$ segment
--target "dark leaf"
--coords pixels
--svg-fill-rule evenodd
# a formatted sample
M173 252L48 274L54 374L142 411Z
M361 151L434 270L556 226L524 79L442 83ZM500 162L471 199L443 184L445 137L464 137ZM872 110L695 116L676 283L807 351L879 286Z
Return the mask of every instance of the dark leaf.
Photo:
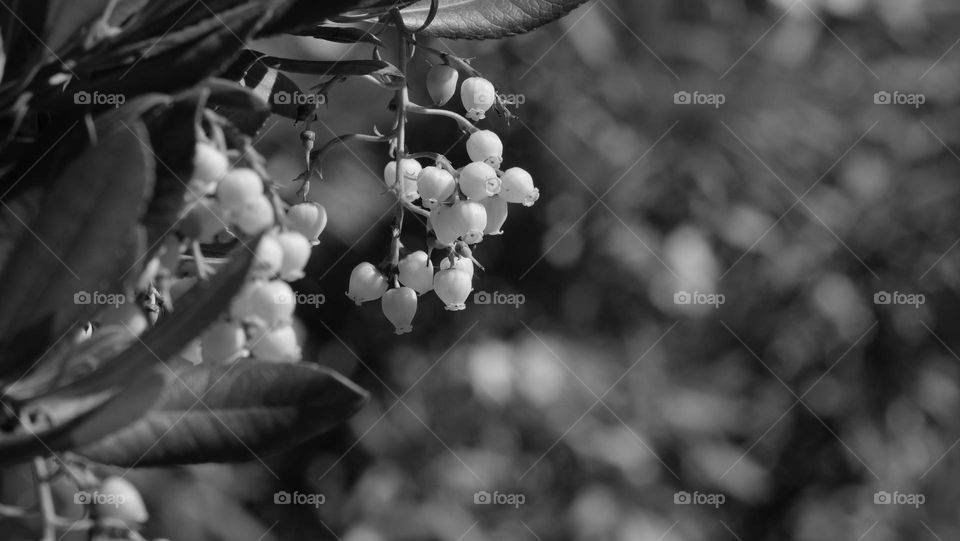
M51 392L56 389L87 375L100 367L106 361L115 357L128 348L131 341L130 335L123 327L109 326L100 329L82 343L77 344L72 340L63 340L59 342L46 353L43 360L38 367L4 389L4 396L9 398L13 403L25 403L34 398Z
M229 119L234 126L243 133L251 137L256 135L271 115L271 106L252 91L233 81L225 79L214 78L202 82L199 87L209 91L208 106L213 107L220 114Z
M5 201L0 206L0 274L6 266L15 247L22 237L28 233L26 223L32 222L39 212L44 193L40 186L31 186L15 197Z
M3 33L4 49L8 59L4 75L4 82L10 81L13 76L35 69L49 53L42 39L48 6L47 0L11 0L0 7L0 27Z
M64 58L76 49L82 49L95 24L103 15L111 0L48 0L49 4L44 38L45 44L51 51ZM108 22L110 27L121 29L125 23L129 23L133 15L142 14L145 7L149 4L151 0L115 0Z
M55 53L61 52L61 48L74 37L81 34L81 30L95 19L100 17L110 0L49 0L49 11L47 17L44 41L51 51Z
M79 396L101 392L102 388L123 384L128 378L157 364L165 362L179 353L226 309L231 299L245 281L256 241L235 250L228 263L222 266L217 274L209 280L199 282L177 300L176 309L172 314L162 318L127 349L117 356L104 363L99 370L56 390L57 394Z
M8 435L0 434L0 464L10 464L24 461L33 456L42 455L74 449L98 440L138 419L157 401L171 376L163 367L152 367L127 380L123 385L105 389L101 393L79 396L52 396L28 405L19 412L20 416L27 419L43 419L45 423L31 432L21 431Z
M260 35L267 36L285 32L296 32L314 27L346 12L357 11L365 13L378 14L394 6L404 6L412 3L417 0L294 0L285 3L284 7L278 10L276 16L264 26Z
M308 36L338 43L357 43L361 42L376 45L380 45L381 41L378 37L361 28L346 26L321 26L294 32L295 35Z
M201 83L198 87L209 91L208 106L249 111L257 113L270 112L268 103L256 93L234 81L221 78L212 78Z
M0 279L0 377L21 373L84 314L89 314L93 307L75 302L75 295L81 292L114 290L118 284L117 278L136 261L138 248L143 239L138 224L154 181L154 162L148 147L150 139L141 121L118 112L98 124L106 126L99 135L99 144L88 148L63 169L41 204L40 209L13 251Z
M302 103L298 97L305 95L296 83L277 69L269 66L261 60L268 57L262 53L245 49L231 67L222 74L224 78L238 82L247 88L269 108L269 112L297 121L302 120L314 109L313 105Z
M225 78L237 81L254 90L257 95L268 101L274 113L299 121L305 119L315 108L319 100L315 100L311 103L307 99L310 95L303 93L295 83L279 71L334 77L341 76L371 76L386 86L393 86L404 80L402 72L390 63L380 60L357 60L323 61L290 59L271 56L252 50L245 50L223 74Z
M160 241L169 233L184 206L186 190L192 174L196 139L196 122L198 111L204 104L204 97L197 92L179 98L163 108L157 108L144 118L150 135L157 161L155 186L142 222L146 229L148 249L142 260L147 261L161 245Z
M157 39L164 35L175 34L187 29L206 25L212 20L219 18L225 21L239 10L255 13L257 17L268 12L272 4L281 3L288 0L207 0L201 3L194 0L118 0L118 4L111 18L111 25L123 25L123 34L102 48L100 52L108 52L116 46Z
M271 531L270 523L264 523L242 498L226 497L222 486L213 481L210 472L186 467L176 468L150 468L136 469L126 472L125 478L129 480L136 486L150 488L142 493L150 513L151 524L164 525L150 529L153 536L166 535L177 541L280 541L280 537ZM312 537L300 536L309 541L314 541ZM22 539L30 539L28 535Z
M45 393L36 393L34 388L30 397L10 396L23 404L20 413L21 417L30 417L32 412L49 420L48 426L33 433L0 434L0 463L12 463L34 455L75 449L101 439L139 419L153 405L163 389L170 385L172 372L164 363L173 358L223 312L233 296L245 280L253 252L242 247L211 281L199 283L178 300L176 316L164 318L120 354L99 363L96 370L84 372L76 380Z
M178 371L178 378L166 390L154 407L139 421L90 446L79 450L80 454L98 462L127 467L132 465L153 466L251 459L255 456L289 447L310 438L347 419L366 401L367 393L335 372L306 363L285 364L240 359L236 364L188 366Z
M439 10L434 20L421 34L430 36L459 39L495 39L527 32L562 17L587 0L439 0ZM411 28L419 28L425 21L430 11L431 0L422 0L402 11L405 24Z
M208 13L206 17L191 25L181 26L160 36L152 36L141 41L137 41L119 46L111 46L108 51L96 56L95 60L84 64L84 69L95 70L102 70L117 64L160 56L169 51L181 49L184 45L195 41L211 34L223 26L222 20ZM246 18L252 16L255 12L252 6L246 5L222 14L229 20Z
M49 4L44 41L51 51L63 56L74 47L81 47L93 28L96 21L102 17L111 0L48 0ZM189 0L170 0L162 3L149 0L115 0L108 21L110 27L121 29L132 21L142 21L149 18L148 10L152 4L163 4L169 9L181 3L189 4Z
M382 60L352 60L330 61L302 60L282 58L265 55L257 59L266 66L289 72L325 76L358 76L379 74L403 78L402 74L394 65Z
M192 41L178 42L176 47L162 46L162 54L152 50L148 56L141 58L136 55L129 55L103 66L99 54L93 57L98 69L90 78L73 82L66 93L48 86L37 89L37 97L30 103L36 110L76 112L75 93L82 92L125 95L128 101L134 97L149 92L161 92L176 93L222 71L244 46L242 40L253 33L262 24L264 15L262 8L258 2L247 2L232 9L219 13L216 24ZM74 69L79 73L90 73L92 66L82 62ZM154 2L150 5L163 3Z

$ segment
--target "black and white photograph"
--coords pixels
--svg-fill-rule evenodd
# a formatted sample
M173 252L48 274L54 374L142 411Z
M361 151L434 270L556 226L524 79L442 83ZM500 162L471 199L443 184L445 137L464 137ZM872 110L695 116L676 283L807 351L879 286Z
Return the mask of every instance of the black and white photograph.
M960 539L960 5L953 0L0 0L0 541L944 541Z

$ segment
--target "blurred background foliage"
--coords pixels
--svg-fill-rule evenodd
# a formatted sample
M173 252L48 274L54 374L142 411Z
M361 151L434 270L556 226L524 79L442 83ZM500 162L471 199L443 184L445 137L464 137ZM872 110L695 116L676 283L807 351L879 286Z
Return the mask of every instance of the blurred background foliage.
M505 91L526 97L510 125L492 116L482 125L502 134L506 164L531 170L543 196L533 209L512 207L503 237L487 238L474 252L487 269L478 273L475 289L525 295L523 306L469 306L466 312L448 313L433 296L423 299L413 333L395 338L375 303L355 308L343 294L351 268L362 260L379 261L388 247L390 202L378 179L387 160L385 147L354 145L333 152L311 194L328 208L331 223L297 291L326 294L326 304L300 312L314 359L343 371L375 394L371 403L346 426L292 452L241 465L138 472L129 478L143 488L154 516L148 532L178 541L283 539L402 540L799 540L959 538L960 458L958 293L960 257L956 224L960 99L959 4L946 0L606 0L590 2L560 22L533 33L496 42L431 42L466 58ZM390 125L389 94L361 82L335 86L320 122L313 125L319 139ZM407 132L410 150L443 152L462 165L467 157L456 126L442 119L414 117ZM295 176L302 166L296 128L279 119L257 143L280 182ZM289 38L257 44L260 49L297 57L367 56L370 51ZM277 490L324 493L327 503L314 507L273 505ZM872 96L880 90L924 93L923 106L876 105ZM723 293L720 308L673 304L678 290ZM723 106L676 105L672 95L680 90L725 94ZM876 305L872 296L880 290L925 294L922 306ZM520 508L472 503L477 490L524 494ZM924 493L922 507L874 505L875 492ZM673 504L678 490L726 495L722 507ZM413 99L425 104L425 61L417 60L411 82ZM409 249L423 249L423 230L415 223L404 238Z

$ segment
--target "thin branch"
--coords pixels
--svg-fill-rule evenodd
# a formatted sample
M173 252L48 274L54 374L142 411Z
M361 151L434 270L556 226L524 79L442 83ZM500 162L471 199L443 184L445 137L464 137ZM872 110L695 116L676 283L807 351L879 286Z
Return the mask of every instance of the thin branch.
M57 518L52 491L49 481L49 472L45 457L35 457L33 463L35 478L36 495L43 521L42 541L57 541L55 522Z
M429 115L442 116L455 120L460 126L464 130L471 134L480 130L464 117L454 112L442 109L437 109L425 107L409 101L406 108L409 113Z

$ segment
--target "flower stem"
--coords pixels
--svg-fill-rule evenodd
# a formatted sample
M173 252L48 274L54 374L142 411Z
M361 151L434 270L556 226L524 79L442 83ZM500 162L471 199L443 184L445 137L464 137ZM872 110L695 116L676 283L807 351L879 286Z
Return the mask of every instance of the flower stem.
M41 457L34 457L33 466L35 477L36 495L43 521L42 541L56 541L56 519L57 517L53 497L52 490L49 483L49 472L45 458Z
M480 130L474 124L464 117L454 112L442 109L437 109L425 107L409 101L406 108L408 113L442 116L455 120L460 126L463 129L469 133L473 133Z

